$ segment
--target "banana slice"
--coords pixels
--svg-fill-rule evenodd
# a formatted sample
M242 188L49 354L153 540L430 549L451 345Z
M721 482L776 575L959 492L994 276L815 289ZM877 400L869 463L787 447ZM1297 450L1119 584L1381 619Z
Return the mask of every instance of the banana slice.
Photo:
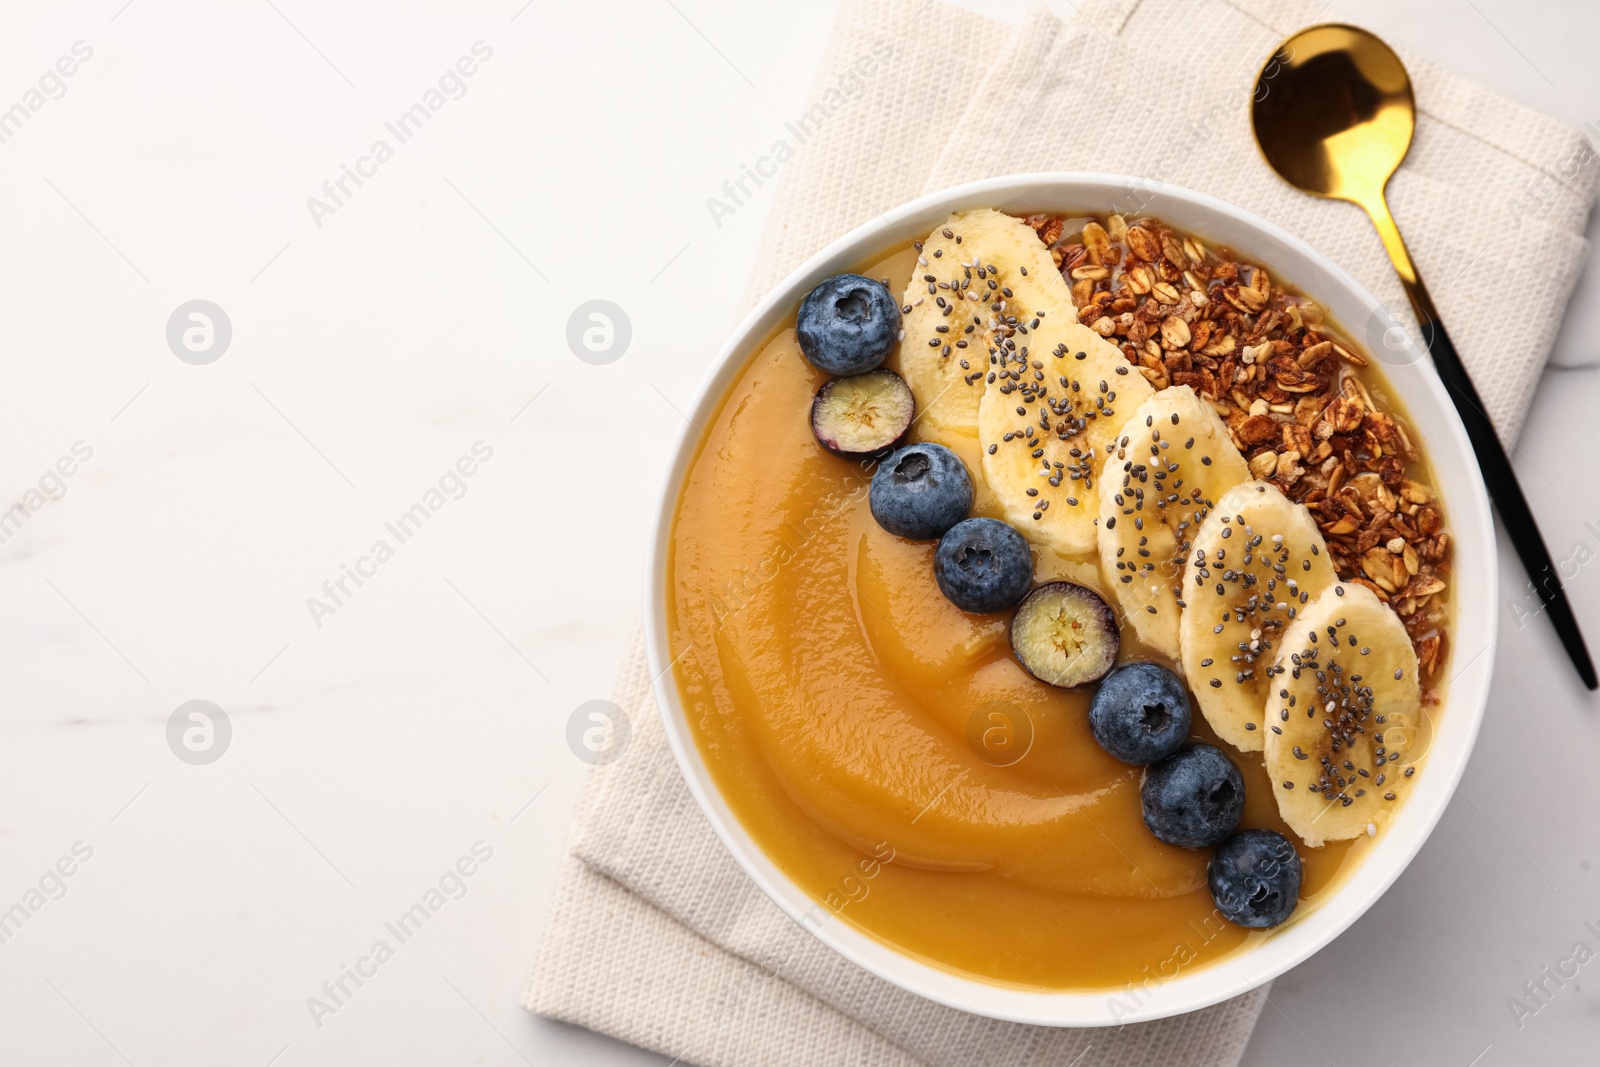
M1263 749L1265 706L1273 688L1269 672L1284 633L1303 606L1337 579L1323 539L1308 509L1291 501L1269 482L1247 481L1223 493L1195 535L1185 572L1179 633L1182 666L1206 718L1218 736L1243 752Z
M1211 406L1185 385L1156 392L1125 420L1106 460L1100 482L1098 547L1102 569L1127 622L1147 647L1178 662L1182 571L1196 532L1219 497L1250 477L1246 462L1232 443L1226 426Z
M1006 519L1040 545L1068 556L1091 556L1097 543L1096 522L1101 513L1100 474L1101 464L1123 421L1116 411L1131 411L1154 395L1146 379L1128 364L1121 351L1078 322L1046 319L1033 328L994 338L990 367L994 380L989 382L978 409L978 429L985 480L1006 512Z
M1273 693L1266 706L1265 761L1283 819L1310 847L1374 832L1387 821L1409 779L1411 758L1396 746L1407 725L1420 720L1420 700L1417 658L1400 618L1367 587L1334 583L1306 605L1284 635L1274 667Z
M902 301L904 337L900 347L900 370L916 397L920 437L953 447L945 436L976 438L979 403L984 392L993 334L1010 335L1034 322L1077 323L1076 312L1068 286L1038 234L1022 220L991 209L955 213L925 240Z
M1037 544L1061 554L1083 556L1093 552L1098 499L1095 487L1101 457L1116 428L1115 403L1131 409L1153 393L1116 347L1079 323L1069 288L1035 231L1017 218L989 209L953 214L924 244L903 302L905 337L900 349L900 368L919 404L919 436L967 455L975 442L980 446L986 489L1011 522Z

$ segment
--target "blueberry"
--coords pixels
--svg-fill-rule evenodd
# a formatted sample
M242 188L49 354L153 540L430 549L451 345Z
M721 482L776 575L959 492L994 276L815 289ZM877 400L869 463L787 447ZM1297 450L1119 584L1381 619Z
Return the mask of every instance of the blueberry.
M1165 843L1186 847L1210 846L1229 836L1239 824L1244 804L1244 782L1238 769L1217 747L1193 743L1147 769L1141 792L1144 822L1153 834Z
M856 274L840 274L823 281L803 299L797 315L796 334L803 353L812 366L834 375L854 375L875 369L882 363L896 343L902 322L900 308L884 284Z
M1288 918L1296 907L1301 880L1301 862L1291 842L1279 833L1264 829L1250 829L1238 833L1219 846L1208 867L1208 885L1218 909L1229 921L1244 927L1261 928L1276 926Z
M815 394L811 411L811 424L815 438L830 452L846 458L883 458L893 451L894 446L907 432L914 419L915 401L910 387L892 370L882 368L860 375L830 379Z
M1123 664L1105 677L1094 696L1089 711L1089 722L1094 739L1107 753L1124 762L1139 765L1155 763L1173 754L1184 744L1190 730L1192 711L1185 685L1175 674L1154 662L1142 661Z
M1120 633L1114 611L1096 591L1071 582L1059 581L1042 584L1030 592L1013 614L1010 630L1011 645L1016 658L1033 676L1055 687L1070 688L1096 682L1112 669L1120 647Z
M948 448L936 444L920 443L901 448L880 464L873 477L869 493L869 503L873 516L884 529L898 536L913 540L932 540L942 536L966 516L973 500L973 483L962 461Z
M958 523L942 536L935 554L934 566L936 581L944 595L961 610L976 613L996 612L1015 605L1028 591L1032 583L1032 556L1026 540L1011 525L989 518L971 518Z

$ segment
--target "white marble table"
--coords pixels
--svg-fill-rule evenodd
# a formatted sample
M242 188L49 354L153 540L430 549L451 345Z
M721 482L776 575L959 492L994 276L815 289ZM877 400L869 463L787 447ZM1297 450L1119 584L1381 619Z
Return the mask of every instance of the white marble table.
M0 544L0 909L39 904L0 944L0 1062L38 1064L662 1063L662 1057L525 1015L515 1005L583 768L564 741L570 710L606 691L641 599L644 506L694 380L733 319L771 194L715 225L703 205L801 102L826 33L830 5L753 5L721 0L587 4L318 5L296 0L180 5L161 0L18 3L0 13L0 196L0 507L27 504ZM1582 692L1543 621L1519 624L1510 602L1521 574L1510 551L1493 703L1462 793L1417 861L1365 919L1277 986L1245 1062L1255 1065L1385 1060L1429 1065L1593 1063L1600 1029L1600 963L1589 964L1519 1027L1506 1002L1600 929L1599 702ZM1600 8L1572 0L1336 0L1328 14L1369 17L1403 44L1577 124L1600 119ZM1600 404L1600 370L1561 370L1546 378L1516 461L1556 555L1600 552L1600 495L1578 435ZM617 302L633 323L629 355L608 367L575 360L564 337L570 311L595 298ZM173 710L194 699L219 705L232 729L224 759L199 767L177 758L166 737ZM183 362L168 345L168 316L195 298L222 308L232 339L213 363ZM442 879L447 899L381 963L368 947ZM1575 313L1561 344L1565 363L1600 357L1600 312ZM1584 565L1569 586L1580 618L1600 642L1600 577ZM217 354L219 336L194 336L191 361ZM435 89L438 109L400 124ZM1600 269L1584 285L1600 306Z

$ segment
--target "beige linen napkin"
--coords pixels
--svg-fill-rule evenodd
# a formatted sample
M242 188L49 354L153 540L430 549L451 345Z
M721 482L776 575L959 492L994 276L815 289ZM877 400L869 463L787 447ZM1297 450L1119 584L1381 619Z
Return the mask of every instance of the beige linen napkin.
M1247 103L1256 67L1277 41L1319 13L1299 0L1082 0L1071 20L1040 11L1015 28L927 0L845 0L814 93L808 136L786 168L752 286L753 300L833 237L920 193L985 176L1043 169L1109 171L1163 180L1228 198L1303 236L1397 309L1405 303L1375 237L1355 208L1294 195L1265 168L1249 140ZM527 1010L594 1029L703 1067L809 1064L1113 1067L1137 1064L1236 1065L1267 996L1265 988L1186 1017L1086 1032L998 1023L925 1002L852 966L783 914L739 871L697 809L667 748L642 650L636 644L618 678L615 699L634 719L633 746L622 760L590 772L523 1001ZM1416 143L1391 192L1394 210L1489 409L1508 441L1519 427L1586 249L1582 234L1600 168L1582 135L1407 54L1421 110Z

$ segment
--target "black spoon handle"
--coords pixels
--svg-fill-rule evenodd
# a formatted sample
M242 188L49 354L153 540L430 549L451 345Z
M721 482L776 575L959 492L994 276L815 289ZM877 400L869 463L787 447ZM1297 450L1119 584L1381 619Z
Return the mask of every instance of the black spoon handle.
M1417 287L1422 299L1409 287L1425 345L1466 429L1492 500L1568 654L1588 690L1599 688L1594 666L1560 580L1506 452L1486 412L1484 406L1456 350L1419 281Z

